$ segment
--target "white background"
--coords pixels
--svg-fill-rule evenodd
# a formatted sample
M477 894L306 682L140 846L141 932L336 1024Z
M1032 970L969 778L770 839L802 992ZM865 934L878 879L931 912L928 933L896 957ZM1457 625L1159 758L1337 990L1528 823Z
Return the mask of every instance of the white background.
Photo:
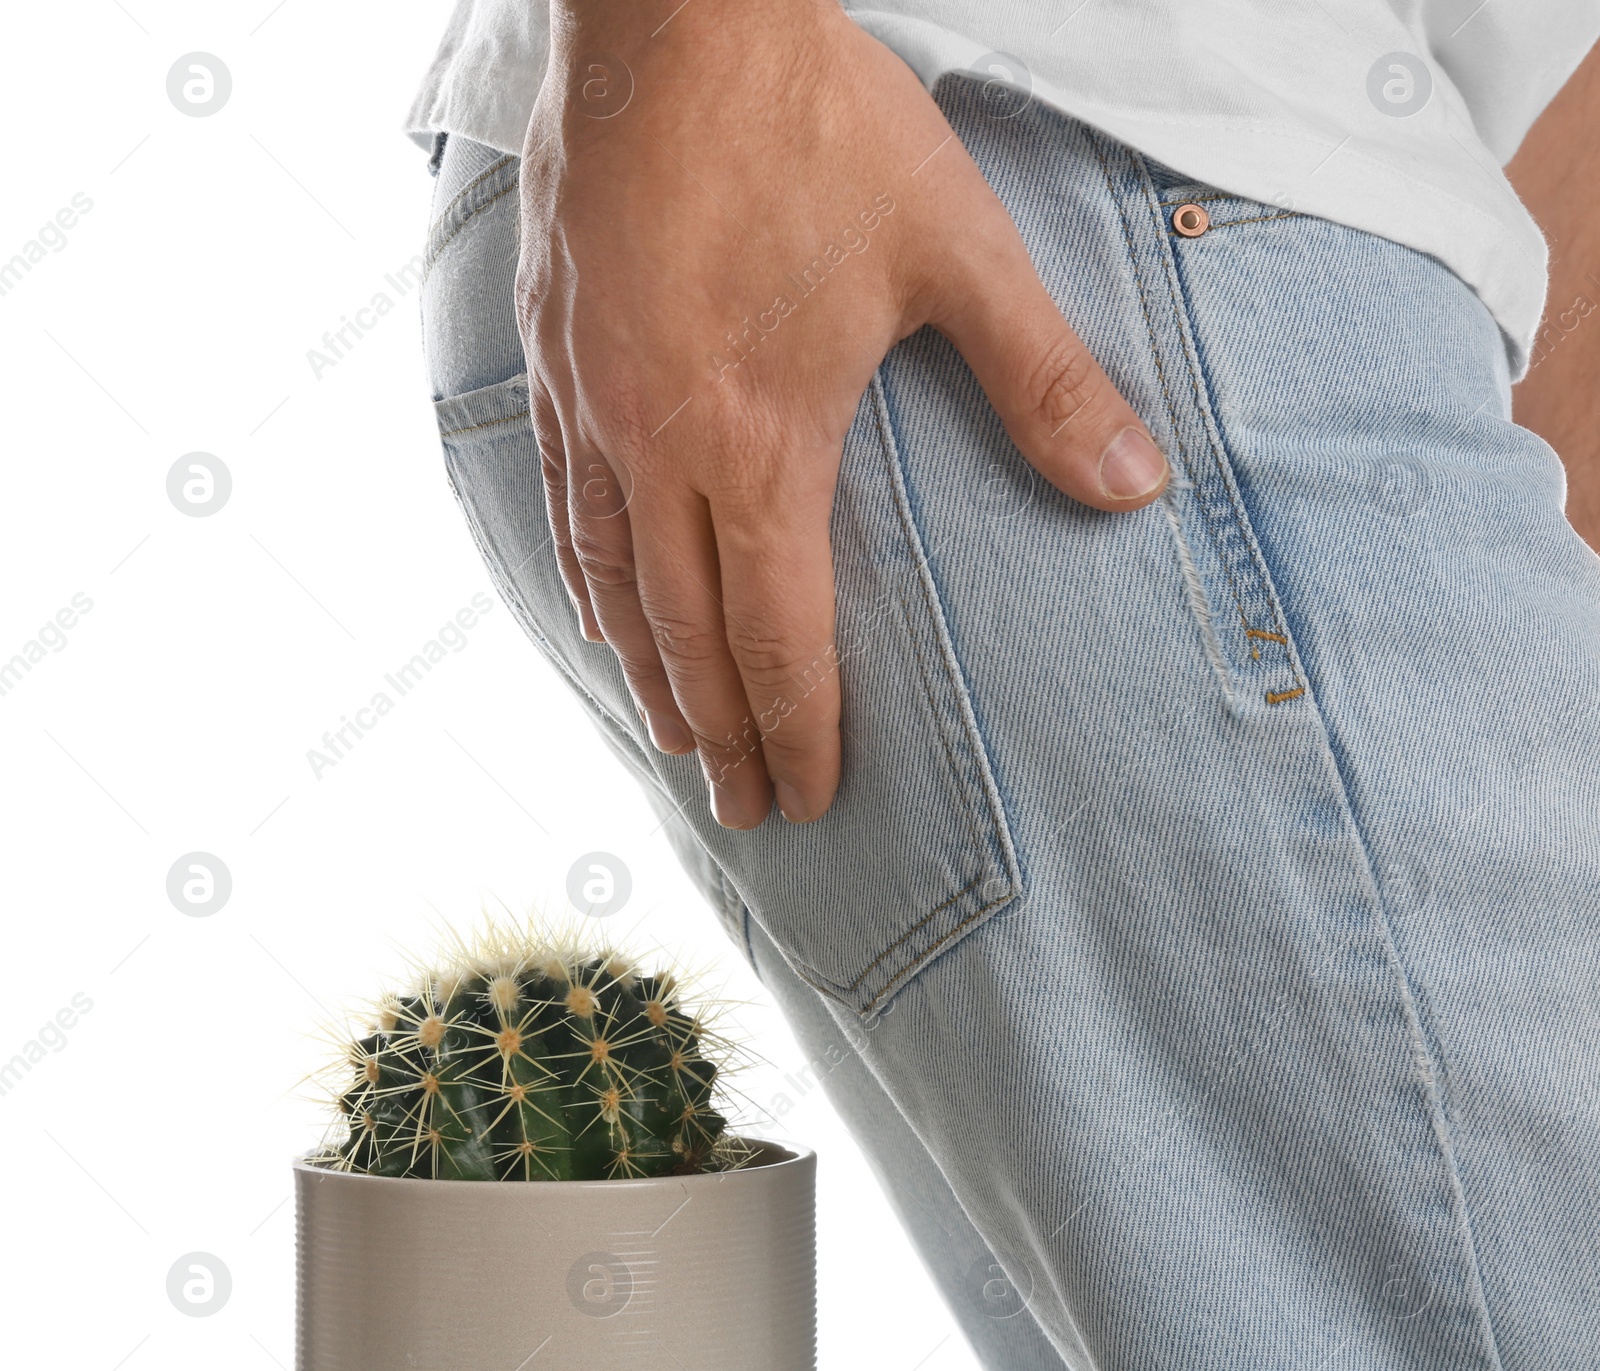
M416 301L383 281L421 250L432 182L399 125L448 14L446 0L385 4L84 2L7 8L0 70L12 112L0 237L4 262L81 192L93 206L0 300L7 489L0 542L0 662L11 658L79 594L93 605L0 700L6 887L0 1062L18 1052L79 995L93 1005L0 1101L6 1362L78 1371L287 1368L293 1363L291 1158L318 1139L323 1114L297 1084L326 1054L311 1035L324 1014L367 995L441 924L469 924L485 902L563 908L566 871L580 853L619 853L635 879L631 902L606 928L713 968L766 1064L742 1082L758 1108L789 1094L788 1132L820 1151L821 1367L951 1371L976 1364L820 1090L799 1093L783 1079L804 1061L769 1002L676 865L648 807L497 600L469 638L320 780L305 755L489 582L446 486L420 356ZM209 118L181 114L165 89L174 60L195 50L219 56L233 75L232 98ZM173 862L197 849L220 857L234 883L226 905L208 918L182 914L165 892ZM232 497L211 517L187 517L167 497L168 469L195 450L218 456L232 474ZM175 1258L210 1252L231 1271L232 1297L209 1318L180 1314L164 1288ZM399 306L318 379L305 354L379 290Z

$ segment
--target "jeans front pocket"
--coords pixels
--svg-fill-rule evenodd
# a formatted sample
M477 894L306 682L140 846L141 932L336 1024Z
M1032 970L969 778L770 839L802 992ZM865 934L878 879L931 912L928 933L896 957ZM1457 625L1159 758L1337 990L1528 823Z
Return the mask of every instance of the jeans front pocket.
M863 1015L878 1013L921 968L1019 897L1023 883L1011 833L908 493L881 382L875 377L847 438L831 526L838 608L836 647L817 673L838 672L842 698L844 775L835 803L821 820L799 827L771 819L752 835L713 835L714 850L740 887L753 914L805 980Z
M838 596L837 642L793 682L795 701L836 675L843 694L844 776L836 801L822 820L791 826L775 813L752 833L724 830L712 819L701 774L694 759L663 756L649 748L610 650L583 642L559 577L547 526L537 446L529 421L525 375L435 402L451 482L497 586L525 630L584 699L613 744L638 761L641 781L655 778L747 908L805 980L864 1016L880 1011L921 967L1018 897L1023 882L1003 807L970 702L904 482L879 382L864 397L847 440L832 528Z

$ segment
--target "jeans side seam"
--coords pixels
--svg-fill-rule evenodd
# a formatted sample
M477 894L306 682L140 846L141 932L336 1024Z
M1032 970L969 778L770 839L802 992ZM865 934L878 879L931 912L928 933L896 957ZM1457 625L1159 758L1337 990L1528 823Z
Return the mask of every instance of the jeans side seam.
M1367 835L1359 818L1352 786L1332 741L1330 725L1320 702L1306 687L1291 637L1285 628L1276 593L1237 496L1229 484L1229 499L1258 571L1273 621L1300 690L1285 698L1304 695L1321 729L1323 753L1352 833L1371 898L1376 927L1386 965L1394 979L1406 1035L1406 1045L1417 1076L1426 1117L1438 1149L1455 1218L1468 1306L1478 1321L1485 1354L1495 1371L1504 1371L1482 1281L1474 1231L1456 1157L1454 1131L1440 1091L1438 1061L1425 1032L1411 974L1400 954ZM1179 275L1166 233L1162 234L1174 314L1191 372L1195 401L1203 416L1215 417L1215 406L1210 403L1211 381L1198 351L1198 339L1191 337L1192 315L1185 292L1180 292ZM1207 423L1219 469L1228 458L1225 438ZM1158 197L1150 202L1158 224L1163 220Z
M1323 727L1325 758L1332 771L1372 894L1375 921L1385 960L1394 979L1406 1030L1407 1044L1431 1130L1438 1148L1454 1208L1469 1305L1478 1319L1489 1362L1494 1371L1505 1371L1483 1283L1474 1227L1456 1156L1455 1131L1441 1094L1439 1055L1430 1047L1413 983L1415 979L1401 956L1367 835L1359 818L1349 780L1334 747L1327 740L1328 726L1319 704L1311 705Z

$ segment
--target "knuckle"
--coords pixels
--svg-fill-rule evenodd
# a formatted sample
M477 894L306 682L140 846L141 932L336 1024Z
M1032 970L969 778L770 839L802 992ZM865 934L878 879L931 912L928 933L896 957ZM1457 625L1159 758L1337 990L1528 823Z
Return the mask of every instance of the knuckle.
M762 757L762 739L754 722L746 717L733 728L720 733L712 733L691 723L690 729L703 765L710 778L717 783L724 784L748 762Z
M1025 390L1039 420L1049 434L1055 434L1073 420L1095 397L1099 388L1099 373L1097 364L1083 345L1063 339L1048 350L1028 377Z
M771 471L770 455L784 450L793 439L789 428L765 406L736 395L716 395L693 416L688 413L661 436L669 442L664 449L658 439L655 445L677 467L685 457L694 467L697 485L719 500L740 500L754 504L765 476Z
M830 738L837 738L838 714L829 701L811 699L799 692L790 691L773 696L764 703L757 716L765 746L773 753L790 762L809 760L826 747Z
M566 501L567 477L565 458L559 443L550 441L546 429L536 425L536 438L540 452L542 476L546 487L547 497L552 503Z
M631 556L626 550L594 536L579 524L569 530L571 550L590 585L609 588L625 587L635 582L635 570Z
M730 632L730 644L741 669L763 738L780 753L793 757L809 751L837 722L837 698L834 692L839 655L833 645L815 654L798 653L792 643L743 635L735 642Z
M623 671L635 696L645 701L655 695L663 680L660 662L648 634L641 631L636 634L620 634L609 636L607 640Z
M704 624L654 612L646 605L646 615L650 625L651 634L662 660L681 674L704 670L719 661L722 646L720 635Z
M727 634L729 648L747 682L765 692L793 690L801 680L809 658L792 640L776 632L764 631L759 626L730 621Z

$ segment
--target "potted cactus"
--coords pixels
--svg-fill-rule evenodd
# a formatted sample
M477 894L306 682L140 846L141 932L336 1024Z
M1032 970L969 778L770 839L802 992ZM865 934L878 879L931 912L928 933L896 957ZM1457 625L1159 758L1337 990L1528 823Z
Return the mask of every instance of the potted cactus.
M811 1371L815 1363L813 1188L815 1157L729 1133L723 1077L732 1048L683 995L670 971L642 975L630 960L530 926L491 925L376 1003L365 1030L344 1036L331 1084L337 1119L322 1149L296 1161L299 1371L538 1371L542 1368L680 1365L706 1371Z

